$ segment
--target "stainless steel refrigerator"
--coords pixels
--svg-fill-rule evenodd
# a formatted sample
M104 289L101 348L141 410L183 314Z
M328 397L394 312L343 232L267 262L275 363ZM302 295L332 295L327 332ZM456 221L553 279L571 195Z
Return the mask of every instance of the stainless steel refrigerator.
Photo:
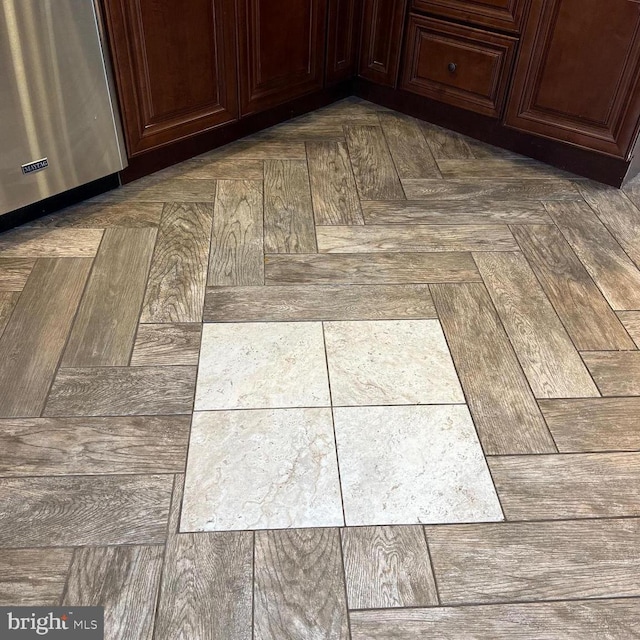
M98 8L93 0L0 0L0 216L117 172L126 166L126 156Z

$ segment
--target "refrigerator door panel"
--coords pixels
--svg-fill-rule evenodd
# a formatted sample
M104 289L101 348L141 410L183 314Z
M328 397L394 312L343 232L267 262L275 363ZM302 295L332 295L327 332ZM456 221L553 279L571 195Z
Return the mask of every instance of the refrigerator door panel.
M121 170L126 164L126 156L107 64L103 55L99 23L94 0L0 0L0 215Z

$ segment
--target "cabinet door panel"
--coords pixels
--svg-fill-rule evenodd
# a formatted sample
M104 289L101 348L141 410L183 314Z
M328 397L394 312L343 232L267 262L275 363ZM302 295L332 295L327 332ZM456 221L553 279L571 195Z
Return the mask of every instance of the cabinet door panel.
M188 3L177 3L170 0L105 0L105 10L118 85L128 151L131 156L236 119L238 115L235 52L235 13L233 0L192 0Z
M326 77L328 85L350 78L354 74L357 55L356 42L357 44L356 27L358 20L359 0L329 0L329 9L327 39L327 56Z
M264 110L323 87L326 21L326 0L293 0L287 3L280 0L240 0L238 20L240 35L240 72L241 114L245 115Z
M633 138L640 113L640 4L627 0L534 0L525 30L506 118L507 124L516 128L622 157L626 156Z
M406 0L364 0L360 54L359 75L378 84L396 86L406 11Z
M412 5L414 9L431 13L444 17L468 22L479 25L517 33L520 28L526 7L526 0L413 0Z

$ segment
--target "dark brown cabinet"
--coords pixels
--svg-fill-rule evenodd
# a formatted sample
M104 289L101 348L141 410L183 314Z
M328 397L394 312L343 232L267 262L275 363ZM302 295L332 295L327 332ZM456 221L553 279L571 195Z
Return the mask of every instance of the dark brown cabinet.
M265 110L321 88L324 81L324 74L326 19L326 0L297 0L293 3L280 0L239 0L238 8L241 115L246 115Z
M238 115L234 0L190 0L186 3L178 3L171 0L105 0L104 5L117 82L129 157L237 119Z
M494 29L518 33L521 25L528 0L412 0L412 8L418 11L423 11L447 18L457 20Z
M408 26L401 88L427 97L493 117L500 117L503 107L516 48L517 40L511 37L465 26L411 14Z
M362 26L360 52L359 75L368 80L385 85L396 86L399 66L406 9L406 0L364 0L362 19Z
M350 78L354 75L357 56L357 32L356 28L359 24L360 14L360 0L328 0L327 52L326 67L326 78L327 84L333 84Z
M630 0L534 0L525 30L507 112L506 124L520 130L624 158L628 153L635 136L640 115L640 3Z
M167 0L100 0L104 9L130 163L122 178L128 181L346 95L352 88L362 97L526 155L617 185L640 168L640 119L640 0L313 0L190 0L184 4Z

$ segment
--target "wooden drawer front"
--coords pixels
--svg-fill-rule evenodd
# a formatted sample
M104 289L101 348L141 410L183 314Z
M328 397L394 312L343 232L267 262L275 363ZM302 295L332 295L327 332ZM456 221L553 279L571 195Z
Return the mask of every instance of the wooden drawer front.
M528 0L412 0L412 8L418 11L423 11L435 14L446 18L450 18L495 29L519 33Z
M404 71L402 89L493 117L499 117L504 104L510 71L513 64L517 40L514 38L432 19L411 15L406 43ZM448 66L452 64L456 66L453 72Z

